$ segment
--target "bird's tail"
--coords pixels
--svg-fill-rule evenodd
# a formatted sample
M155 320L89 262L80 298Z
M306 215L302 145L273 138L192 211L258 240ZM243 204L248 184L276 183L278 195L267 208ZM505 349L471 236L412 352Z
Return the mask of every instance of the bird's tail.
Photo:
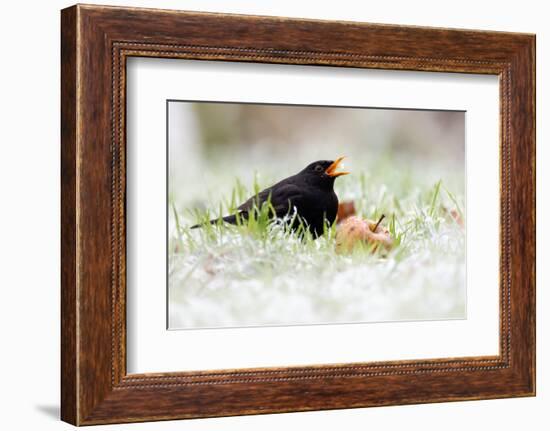
M227 223L233 224L237 224L237 216L235 215L229 215L224 217L220 218L213 219L208 222L196 224L190 227L190 229L195 229L201 227L202 227L207 224L216 224L221 220L222 220Z

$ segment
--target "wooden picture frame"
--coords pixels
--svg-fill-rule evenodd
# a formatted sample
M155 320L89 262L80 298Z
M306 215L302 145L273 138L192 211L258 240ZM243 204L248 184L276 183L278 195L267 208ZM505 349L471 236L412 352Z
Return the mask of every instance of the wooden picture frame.
M61 337L61 420L80 425L360 407L526 396L535 395L535 35L525 34L415 27L111 7L78 5L63 10L61 16L61 104L62 314ZM500 84L501 191L500 202L500 354L495 356L236 370L142 374L126 374L125 193L125 64L133 56L332 66L400 70L454 72L498 75Z

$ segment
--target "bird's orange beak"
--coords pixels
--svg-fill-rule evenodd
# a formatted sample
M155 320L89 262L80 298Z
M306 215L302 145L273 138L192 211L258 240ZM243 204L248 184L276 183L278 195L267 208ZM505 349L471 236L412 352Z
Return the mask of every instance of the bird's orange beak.
M337 171L338 167L341 162L345 157L340 157L334 161L326 170L325 173L331 177L336 177L349 174L349 172L342 171L338 172Z

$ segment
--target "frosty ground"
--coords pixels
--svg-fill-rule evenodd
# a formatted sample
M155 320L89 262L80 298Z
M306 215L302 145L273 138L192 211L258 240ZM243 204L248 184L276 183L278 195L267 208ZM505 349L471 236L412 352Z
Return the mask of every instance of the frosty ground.
M221 224L198 229L188 229L196 222L227 213L259 189L271 184L275 177L233 178L222 198L192 210L180 207L172 196L169 203L169 240L168 255L169 299L169 325L171 329L301 324L444 319L464 318L466 310L464 201L463 190L463 173L450 174L444 180L412 173L395 162L380 161L368 168L356 170L350 176L337 181L335 189L341 201L354 201L359 216L376 220L382 213L386 216L384 223L390 230L395 246L388 252L375 252L359 248L349 255L335 254L334 225L320 239L301 238L289 231L280 223L271 223L261 216L240 226Z

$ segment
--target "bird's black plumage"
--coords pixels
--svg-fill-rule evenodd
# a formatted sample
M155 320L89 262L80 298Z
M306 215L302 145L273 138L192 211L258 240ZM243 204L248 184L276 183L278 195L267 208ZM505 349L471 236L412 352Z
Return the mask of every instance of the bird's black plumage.
M299 173L284 179L253 196L237 208L237 213L245 220L248 216L249 212L261 207L263 203L269 201L277 218L282 218L287 215L292 215L295 211L297 216L292 227L297 228L302 221L315 238L323 233L325 221L332 225L336 217L338 209L338 199L334 191L334 182L338 176L346 174L346 172L335 172L342 158L335 161L322 160L311 163ZM235 224L238 216L234 214L221 218L226 222ZM215 219L210 222L215 223L219 219ZM201 226L196 224L193 228Z

